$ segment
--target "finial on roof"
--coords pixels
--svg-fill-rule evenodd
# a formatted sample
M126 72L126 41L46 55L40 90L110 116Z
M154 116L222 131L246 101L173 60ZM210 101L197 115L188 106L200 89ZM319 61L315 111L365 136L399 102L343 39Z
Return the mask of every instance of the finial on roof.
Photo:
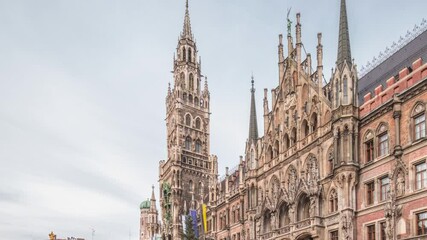
M347 63L350 67L352 62L351 54L350 41L348 23L346 7L346 0L341 0L340 12L339 31L338 53L337 60L337 67L341 68L342 67L344 62L348 62Z
M153 184L152 186L152 193L151 200L155 200L155 196L154 191L155 188Z

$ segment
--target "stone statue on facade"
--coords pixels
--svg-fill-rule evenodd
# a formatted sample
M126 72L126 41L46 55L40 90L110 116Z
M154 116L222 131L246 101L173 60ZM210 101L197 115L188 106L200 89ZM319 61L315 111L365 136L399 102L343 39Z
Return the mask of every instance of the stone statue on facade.
M353 221L352 217L350 214L342 213L341 220L342 227L342 231L343 239L346 240L352 240L353 230L353 225L352 221Z
M401 170L397 175L396 182L396 194L397 196L401 196L405 194L405 180L404 175Z

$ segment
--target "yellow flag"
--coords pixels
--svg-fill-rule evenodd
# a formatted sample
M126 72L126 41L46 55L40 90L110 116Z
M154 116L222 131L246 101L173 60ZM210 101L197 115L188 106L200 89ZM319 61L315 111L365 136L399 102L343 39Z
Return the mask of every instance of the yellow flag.
M204 231L206 234L207 230L207 212L206 205L204 204L202 204L202 213L203 221Z

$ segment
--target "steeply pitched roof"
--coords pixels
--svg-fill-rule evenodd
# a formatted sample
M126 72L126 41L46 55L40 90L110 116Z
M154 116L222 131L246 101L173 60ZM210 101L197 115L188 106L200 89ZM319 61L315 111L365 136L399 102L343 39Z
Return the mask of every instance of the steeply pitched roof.
M340 70L344 63L344 62L348 62L347 63L350 67L352 62L351 54L350 41L348 24L346 6L346 2L345 0L341 0L340 18L339 27L339 36L338 47L337 62L337 66Z

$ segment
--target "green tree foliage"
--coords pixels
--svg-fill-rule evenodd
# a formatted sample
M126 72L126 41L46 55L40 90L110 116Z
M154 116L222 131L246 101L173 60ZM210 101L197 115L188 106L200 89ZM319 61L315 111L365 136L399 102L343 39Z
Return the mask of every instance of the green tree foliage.
M185 221L185 225L184 229L185 229L182 233L182 235L183 239L188 240L198 240L198 239L195 234L195 232L193 228L193 220L191 216L189 215L187 215Z

